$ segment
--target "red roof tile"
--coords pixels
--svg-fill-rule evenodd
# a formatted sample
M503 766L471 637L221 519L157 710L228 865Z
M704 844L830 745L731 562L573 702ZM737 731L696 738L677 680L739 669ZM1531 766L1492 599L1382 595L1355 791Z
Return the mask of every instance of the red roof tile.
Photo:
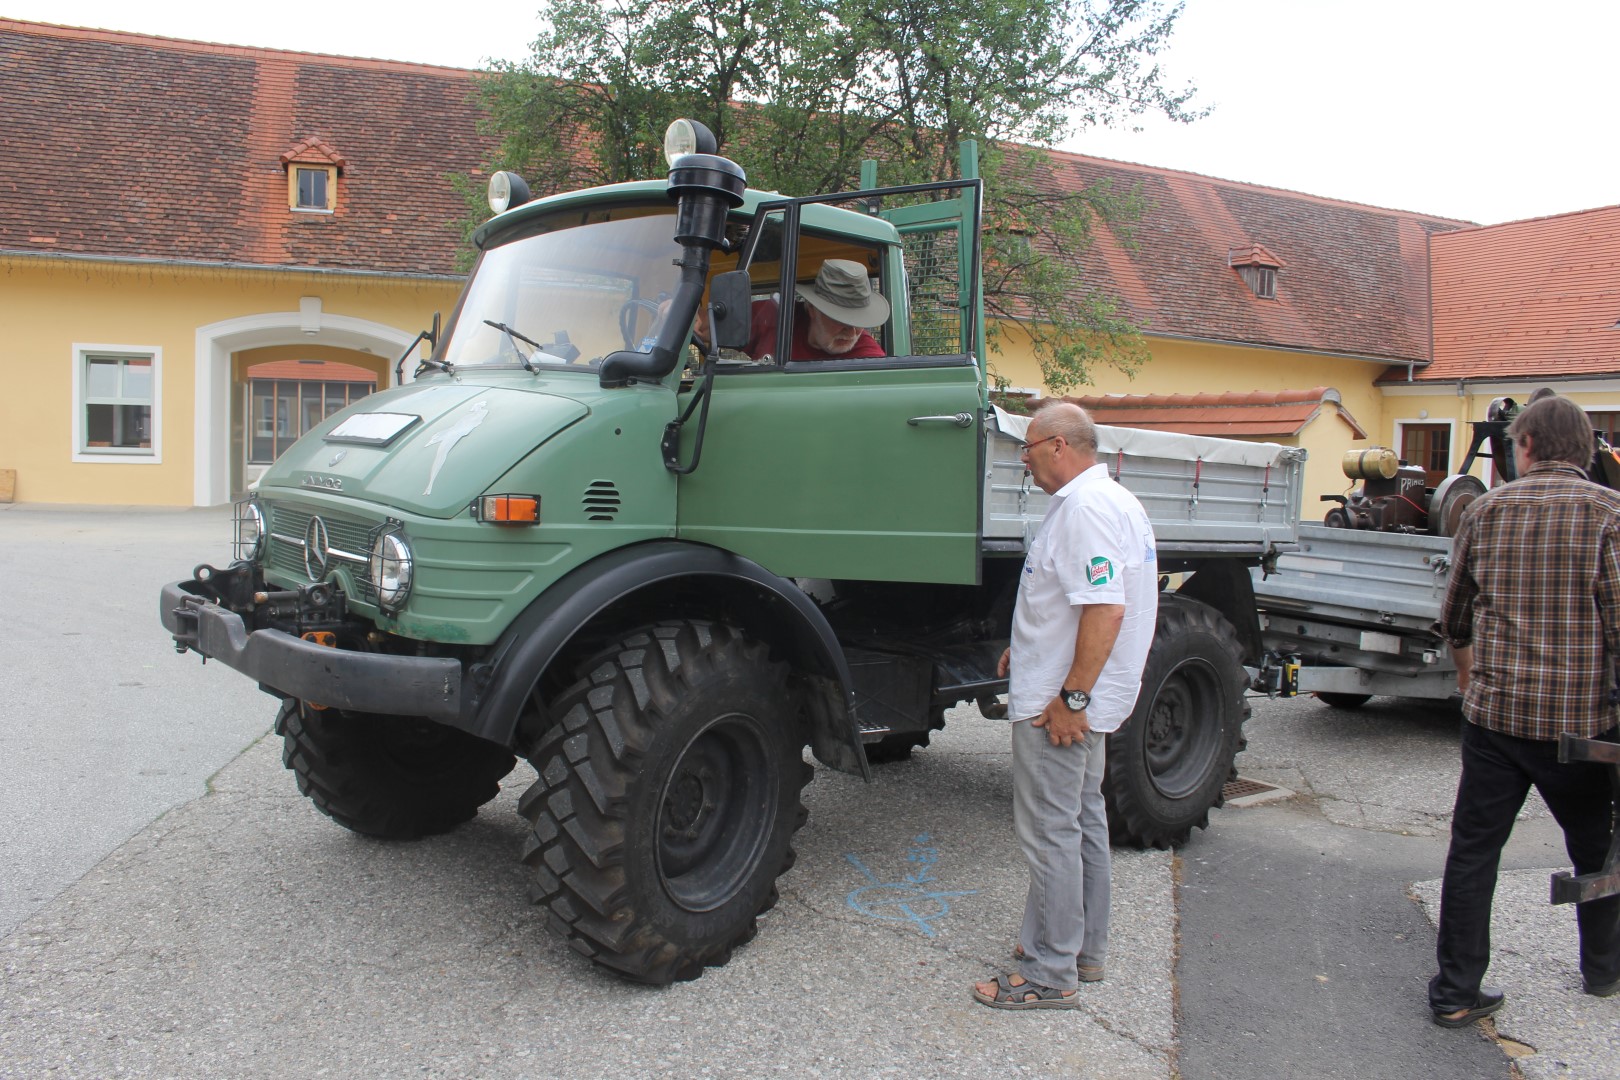
M295 162L303 164L329 164L342 169L346 163L346 159L324 140L318 137L311 137L303 140L297 145L280 155L279 159L284 166Z
M454 275L464 204L448 177L481 171L490 140L476 132L480 112L472 100L474 71L210 44L0 19L0 161L0 250L305 267L416 275ZM297 213L289 210L284 152L316 138L342 150L335 213Z
M1130 317L1151 334L1242 343L1369 358L1426 361L1429 355L1428 237L1465 226L1466 222L1367 206L1193 174L1052 151L1038 184L1071 194L1105 181L1118 193L1138 189L1146 205L1132 239L1100 224L1093 247L1071 259L1085 280L1122 299ZM1232 250L1257 248L1279 264L1275 299L1259 300L1228 263Z
M480 111L472 99L475 71L181 41L117 32L66 28L0 18L0 251L9 250L420 274L453 274L464 206L449 177L480 173L493 140L477 132ZM1140 190L1146 209L1131 238L1102 225L1088 250L1063 254L1098 292L1120 298L1125 313L1151 334L1399 361L1429 360L1428 239L1460 222L1098 158L1054 152L1042 156L1037 183L1050 192L1075 193L1095 183ZM332 214L295 213L288 208L284 154L319 139L343 167ZM1276 299L1259 300L1228 263L1234 248L1269 258L1278 266Z
M1260 244L1256 243L1242 248L1230 249L1228 253L1228 265L1234 267L1254 265L1281 269L1285 264Z
M1414 381L1442 381L1620 373L1620 205L1554 216L1469 229L1433 238L1434 362L1414 373ZM1385 377L1406 379L1404 368Z
M1320 387L1298 390L1158 395L1111 395L1062 398L1086 409L1100 424L1203 435L1265 437L1295 437L1319 415L1324 404L1331 403L1357 439L1367 438L1366 432L1342 406L1339 392L1331 388Z

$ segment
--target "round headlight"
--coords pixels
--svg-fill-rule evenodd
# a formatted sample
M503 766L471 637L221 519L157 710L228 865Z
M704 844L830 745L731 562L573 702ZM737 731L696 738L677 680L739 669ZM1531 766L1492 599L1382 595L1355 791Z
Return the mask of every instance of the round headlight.
M685 118L675 120L666 130L664 138L664 154L667 164L672 167L676 159L682 156L695 153L714 154L717 150L717 141L711 130L699 122Z
M378 597L379 606L389 613L395 613L403 607L411 589L413 577L413 559L408 545L401 533L390 531L379 534L373 543L369 560L370 575Z
M262 552L266 531L264 514L256 500L248 499L237 502L234 507L233 520L233 558L239 561L256 562Z
M532 194L525 181L515 173L507 171L497 171L490 178L487 195L490 208L494 213L499 214L510 208L521 205L530 200Z

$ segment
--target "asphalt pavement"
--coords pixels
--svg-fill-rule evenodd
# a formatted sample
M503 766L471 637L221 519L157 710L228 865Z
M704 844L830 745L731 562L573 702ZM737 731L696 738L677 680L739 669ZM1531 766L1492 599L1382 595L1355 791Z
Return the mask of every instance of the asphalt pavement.
M1076 1013L1004 1014L971 1003L970 983L1004 969L1023 903L1024 873L1010 830L1010 766L1004 726L960 709L932 746L868 784L819 768L805 798L811 813L777 907L761 919L761 935L699 981L653 990L611 978L565 947L527 902L516 799L533 775L522 763L474 821L446 836L400 845L349 835L302 800L268 730L274 702L232 671L174 655L156 621L157 585L223 556L227 518L219 511L77 510L0 506L0 636L9 660L0 736L0 1077L402 1076L465 1077L1046 1076L1202 1080L1246 1074L1291 1077L1620 1077L1620 1002L1580 994L1572 913L1546 904L1546 874L1565 865L1556 830L1534 804L1520 826L1499 893L1493 978L1509 992L1495 1025L1450 1032L1430 1024L1421 992L1433 959L1432 915L1456 770L1456 714L1380 701L1356 714L1305 701L1258 702L1241 771L1299 794L1280 801L1222 811L1180 852L1115 852L1115 915L1107 981L1086 987Z

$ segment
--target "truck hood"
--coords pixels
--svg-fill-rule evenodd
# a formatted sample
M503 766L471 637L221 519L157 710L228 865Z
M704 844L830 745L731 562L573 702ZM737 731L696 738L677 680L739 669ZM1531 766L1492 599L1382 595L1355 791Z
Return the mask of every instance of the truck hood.
M451 518L538 445L587 415L590 409L574 398L528 389L435 382L428 385L414 384L375 394L325 420L288 449L260 481L259 489L312 490L364 499L426 517Z

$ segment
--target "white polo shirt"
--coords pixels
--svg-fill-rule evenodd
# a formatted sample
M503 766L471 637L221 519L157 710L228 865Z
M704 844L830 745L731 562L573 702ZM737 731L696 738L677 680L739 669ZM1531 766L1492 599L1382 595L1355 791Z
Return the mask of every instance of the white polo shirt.
M1012 628L1008 717L1015 721L1037 717L1058 694L1072 664L1082 607L1091 604L1123 605L1126 611L1119 635L1095 685L1089 688L1091 703L1086 716L1091 729L1103 732L1116 731L1132 712L1140 687L1142 669L1152 641L1157 609L1158 580L1155 539L1145 510L1134 496L1108 475L1107 465L1099 463L1082 472L1053 495L1046 514L1029 549L1022 572Z

